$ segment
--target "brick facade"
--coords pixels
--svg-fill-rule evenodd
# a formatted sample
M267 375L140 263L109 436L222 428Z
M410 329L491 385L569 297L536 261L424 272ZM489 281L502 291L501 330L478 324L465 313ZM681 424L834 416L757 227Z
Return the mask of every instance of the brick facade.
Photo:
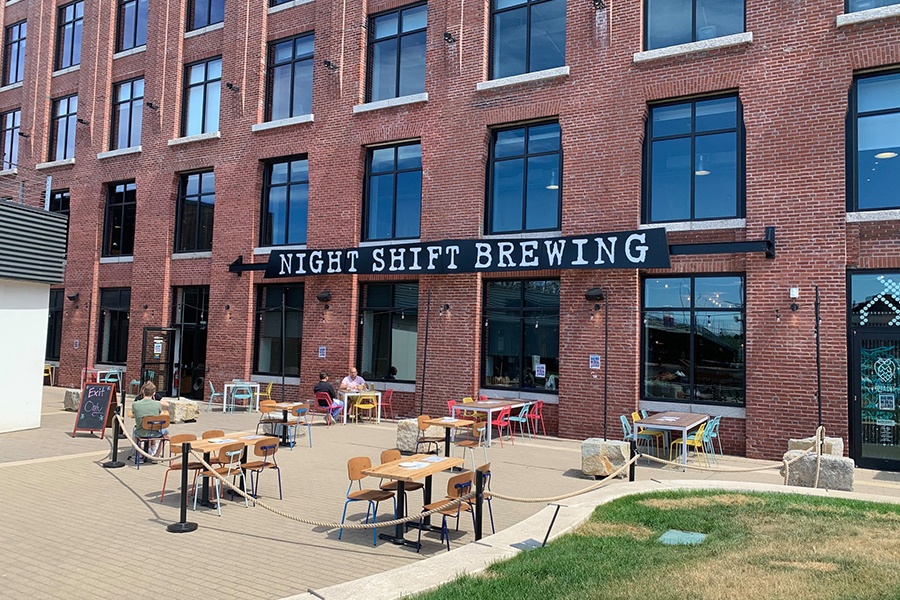
M900 65L900 16L837 28L844 1L746 0L746 29L753 42L643 62L632 59L642 48L642 1L607 1L609 8L597 11L588 0L567 2L566 77L476 91L489 74L489 2L433 2L429 4L424 102L354 114L353 107L365 101L366 16L408 3L397 0L312 1L269 13L266 2L226 0L224 26L185 37L187 0L151 1L146 49L114 58L115 0L85 2L81 66L53 77L56 1L21 0L0 7L5 25L28 19L25 84L0 91L0 111L22 108L18 181L25 181L26 202L40 206L47 174L54 188L72 191L66 293L80 292L78 307L65 301L59 383L76 385L85 362L95 364L99 289L124 286L132 289L127 370L139 373L143 327L171 325L174 286L209 285L207 364L212 381L251 376L257 286L264 282L260 271L234 275L227 266L240 255L246 261L265 262L267 254L253 254L258 244L263 163L268 158L308 154L310 179L308 247L345 248L359 243L366 145L418 138L423 149L422 241L480 237L484 234L485 180L491 126L548 118L560 121L564 159L562 236L637 229L641 224L642 150L649 102L730 91L739 93L746 136L746 220L739 228L668 232L669 243L759 240L768 225L777 228L777 258L769 261L760 253L673 257L670 273L741 273L746 275L746 417L723 419L725 451L764 459L781 456L788 437L811 435L816 425L813 289L818 284L822 300L822 388L825 424L830 435L848 437L847 268L900 268L900 229L895 221L846 223L845 178L847 97L856 71ZM603 383L587 369L587 355L603 352L603 319L591 320L584 290L601 285L609 294L609 432L618 437L618 416L639 406L641 336L640 271L623 271L546 271L560 280L560 390L557 403L547 407L547 430L569 439L601 434ZM440 414L447 400L473 394L480 382L483 274L420 276L418 371L421 376L427 291L433 294L424 409ZM306 294L299 390L292 385L286 395L306 397L322 368L341 375L355 359L360 284L385 277L341 275L300 278ZM251 126L264 121L267 43L283 38L315 30L313 122L253 132ZM216 193L213 247L208 257L172 259L179 172L214 168ZM221 88L220 138L169 145L180 133L184 64L221 55L223 79L238 89ZM133 262L100 262L106 182L136 179L138 198ZM96 154L109 150L112 84L139 76L146 82L143 121L141 152L99 159ZM50 100L74 92L80 97L74 165L34 170L48 159ZM400 413L417 413L421 387L394 396ZM801 287L800 310L789 311L788 287ZM334 298L325 312L315 295L327 288ZM437 315L444 302L453 306L448 315ZM327 359L316 358L322 345L328 348Z

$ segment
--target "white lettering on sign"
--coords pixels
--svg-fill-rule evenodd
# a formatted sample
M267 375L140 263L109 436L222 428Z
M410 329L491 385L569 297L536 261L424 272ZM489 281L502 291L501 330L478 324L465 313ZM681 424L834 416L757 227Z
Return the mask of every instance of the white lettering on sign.
M626 239L625 251L627 259L633 263L642 263L645 261L648 250L648 246L645 245L646 239L646 234L632 234ZM635 245L638 241L641 245ZM633 254L636 250L637 254Z

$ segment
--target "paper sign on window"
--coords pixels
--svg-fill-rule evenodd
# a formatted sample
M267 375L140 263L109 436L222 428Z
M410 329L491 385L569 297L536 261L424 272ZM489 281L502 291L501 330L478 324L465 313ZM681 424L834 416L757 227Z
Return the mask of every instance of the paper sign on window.
M546 364L537 364L534 369L536 378L546 378Z

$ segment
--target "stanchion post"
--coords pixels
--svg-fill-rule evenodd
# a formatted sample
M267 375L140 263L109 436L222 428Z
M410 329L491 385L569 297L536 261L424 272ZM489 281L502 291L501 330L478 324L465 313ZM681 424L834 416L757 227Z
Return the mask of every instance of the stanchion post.
M119 415L121 407L116 405L115 412L116 417L113 420L113 443L111 457L113 459L102 464L103 467L108 468L120 468L126 465L124 462L118 460L118 442L120 433L119 428Z
M478 541L482 539L483 512L484 492L484 473L477 469L475 475L476 492L475 515L475 540Z
M186 521L187 512L188 468L188 458L191 447L189 442L182 443L182 458L181 481L182 490L180 498L181 505L180 508L180 519L178 523L174 523L167 526L167 531L175 533L182 533L194 531L199 527L196 523Z
M629 482L635 482L635 469L637 461L634 459L637 454L636 441L631 439L630 444L630 458L631 462L629 468Z

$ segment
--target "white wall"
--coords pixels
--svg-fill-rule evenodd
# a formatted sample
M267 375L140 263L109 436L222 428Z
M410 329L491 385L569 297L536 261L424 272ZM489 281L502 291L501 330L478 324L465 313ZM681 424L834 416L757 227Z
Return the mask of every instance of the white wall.
M3 383L3 391L0 395L0 433L40 427L42 390L48 320L49 284L25 282L2 279L0 283L0 379Z

